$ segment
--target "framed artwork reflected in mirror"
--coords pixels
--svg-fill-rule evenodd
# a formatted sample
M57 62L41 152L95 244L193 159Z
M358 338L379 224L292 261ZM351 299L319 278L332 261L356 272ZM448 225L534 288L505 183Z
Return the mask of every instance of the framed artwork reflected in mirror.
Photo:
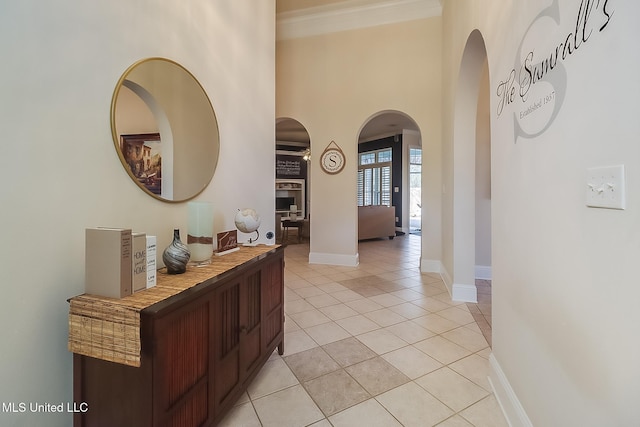
M120 135L120 147L124 160L130 171L131 176L135 177L139 184L144 187L150 192L157 195L162 195L162 143L159 133L150 133L146 134Z

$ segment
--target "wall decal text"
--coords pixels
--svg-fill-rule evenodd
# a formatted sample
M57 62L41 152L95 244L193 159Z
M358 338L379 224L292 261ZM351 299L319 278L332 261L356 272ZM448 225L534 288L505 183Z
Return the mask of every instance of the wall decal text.
M499 118L509 108L518 110L513 113L515 140L519 137L531 139L543 134L551 125L557 116L564 101L567 84L567 73L563 63L590 40L593 35L603 31L608 27L613 15L609 0L581 0L576 15L574 25L569 32L554 40L549 50L526 47L533 40L548 40L546 26L549 18L559 27L561 22L559 4L559 0L553 0L552 4L540 12L533 20L527 29L517 51L514 66L505 79L498 82L496 93L498 100L496 113Z

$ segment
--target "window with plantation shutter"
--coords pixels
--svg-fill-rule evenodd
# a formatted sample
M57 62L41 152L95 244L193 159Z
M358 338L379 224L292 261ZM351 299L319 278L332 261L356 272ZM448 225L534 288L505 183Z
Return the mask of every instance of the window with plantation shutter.
M381 200L379 204L389 206L391 206L391 166L385 166L380 168L381 173L380 178L380 182L381 190L380 192Z
M390 147L386 149L362 153L359 156L358 183L357 181L358 189L357 200L359 206L378 205L382 205L391 206L391 189L392 185L391 172L392 151Z

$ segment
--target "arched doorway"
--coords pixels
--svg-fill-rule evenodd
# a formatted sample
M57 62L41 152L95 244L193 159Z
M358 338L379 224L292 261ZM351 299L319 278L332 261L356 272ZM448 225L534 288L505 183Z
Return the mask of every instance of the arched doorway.
M357 201L360 219L362 211L371 216L373 209L364 208L382 205L393 207L395 234L419 233L421 229L421 151L422 147L419 127L411 117L401 111L387 110L372 115L361 128L358 138L358 194ZM375 237L386 237L387 231L368 230L365 234L366 225L359 220L359 240Z
M275 129L276 139L275 143L276 155L275 207L276 241L281 242L285 240L289 243L302 242L310 239L309 215L310 209L310 176L308 164L310 160L310 137L305 127L297 120L290 118L278 118L276 122Z
M476 279L478 271L490 272L491 233L490 227L490 130L488 106L489 100L489 74L486 49L483 37L477 29L469 35L462 58L454 107L452 203L452 257L453 261L452 282L452 298L457 301L478 302ZM479 266L478 261L486 265Z

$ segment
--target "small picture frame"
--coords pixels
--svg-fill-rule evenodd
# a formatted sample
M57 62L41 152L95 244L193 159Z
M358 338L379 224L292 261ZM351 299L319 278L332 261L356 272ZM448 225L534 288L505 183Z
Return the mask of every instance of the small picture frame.
M225 255L229 253L234 252L239 250L237 238L237 230L231 230L217 233L217 249L215 253L216 256L220 256Z

